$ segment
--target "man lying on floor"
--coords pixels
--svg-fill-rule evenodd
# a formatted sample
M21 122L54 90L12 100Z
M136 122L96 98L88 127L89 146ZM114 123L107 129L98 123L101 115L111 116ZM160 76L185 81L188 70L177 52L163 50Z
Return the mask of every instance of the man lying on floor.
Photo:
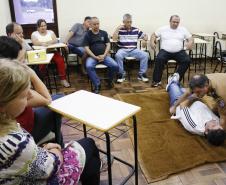
M205 136L210 144L218 146L223 144L225 139L225 132L223 128L220 124L219 117L216 116L208 107L208 106L203 103L200 98L197 94L193 93L186 99L178 105L176 107L175 115L174 113L171 118L174 119L178 119L184 127L185 129L194 134ZM168 84L165 90L168 92L170 100L170 109L176 105L178 100L185 93L185 89L183 88L179 82L179 75L180 74L176 73L175 74L168 78Z

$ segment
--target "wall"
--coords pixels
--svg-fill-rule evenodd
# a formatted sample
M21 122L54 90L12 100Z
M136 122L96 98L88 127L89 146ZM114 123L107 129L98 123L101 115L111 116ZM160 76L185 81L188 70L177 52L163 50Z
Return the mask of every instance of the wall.
M168 24L170 15L177 14L181 16L181 24L186 26L191 32L203 32L212 33L215 31L226 32L226 21L220 21L222 20L226 20L226 15L225 13L226 1L224 0L159 0L155 1L151 0L100 0L95 1L89 0L85 1L71 0L57 0L58 7L58 19L61 38L64 37L71 25L77 22L82 22L84 17L87 15L99 17L102 29L106 30L111 34L113 33L115 28L120 24L124 13L131 13L133 16L133 25L137 26L146 32L150 34L161 25Z
M9 6L8 0L1 0L0 3L0 35L6 35L5 31L5 27L10 21L11 23L11 18Z
M101 28L112 34L115 28L120 24L124 13L131 13L133 16L133 25L139 27L146 33L150 34L160 26L167 24L171 14L178 14L181 18L181 24L186 26L190 32L203 32L212 33L215 31L222 32L226 32L226 21L220 21L222 20L226 20L226 16L225 12L226 2L225 0L216 0L218 1L210 0L160 0L156 1L150 0L99 0L96 1L92 0L84 0L80 1L76 0L57 0L58 18L60 37L64 38L67 32L74 23L82 22L84 17L88 15L100 17ZM11 21L8 0L0 0L0 35L5 34L5 25Z

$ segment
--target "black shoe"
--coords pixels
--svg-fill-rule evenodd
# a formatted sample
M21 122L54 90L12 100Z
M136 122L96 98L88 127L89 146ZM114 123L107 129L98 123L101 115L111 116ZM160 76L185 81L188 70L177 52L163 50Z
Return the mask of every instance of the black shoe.
M96 85L93 91L95 94L99 94L100 93L101 85L98 85L97 87Z

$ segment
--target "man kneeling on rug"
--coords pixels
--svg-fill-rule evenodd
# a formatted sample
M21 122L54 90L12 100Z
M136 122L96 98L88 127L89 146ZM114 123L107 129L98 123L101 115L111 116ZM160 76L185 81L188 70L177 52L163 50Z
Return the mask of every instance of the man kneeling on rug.
M225 132L223 128L220 124L219 118L212 112L208 106L203 103L200 98L202 98L198 94L193 92L188 98L178 104L177 100L178 101L185 92L185 90L179 82L179 75L180 74L176 73L169 77L168 81L168 85L166 87L166 91L168 92L170 100L170 112L172 113L171 109L177 104L175 114L172 115L171 119L178 119L184 127L185 129L194 134L205 136L209 143L213 145L218 146L223 144L225 139ZM205 87L205 79L200 81ZM196 84L199 89L201 84ZM189 86L194 85L190 83ZM204 74L202 78L205 78ZM193 89L195 88L197 87L193 87Z

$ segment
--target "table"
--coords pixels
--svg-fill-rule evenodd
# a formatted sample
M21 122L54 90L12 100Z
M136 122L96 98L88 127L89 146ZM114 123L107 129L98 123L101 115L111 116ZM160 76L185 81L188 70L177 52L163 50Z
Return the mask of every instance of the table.
M198 36L202 38L203 40L204 38L205 37L215 37L215 35L214 34L204 33L193 33L192 35Z
M206 57L204 59L204 75L206 72L206 65L207 53L206 55L207 49L207 44L211 43L207 41L199 38L194 38L195 50L195 54L192 54L192 58L193 60L193 56L196 56L196 60L197 59L199 55L200 63L201 63L202 56ZM200 45L200 51L198 54L198 45ZM195 73L196 71L196 61L195 63ZM204 54L203 52L204 49Z
M47 46L34 46L33 44L32 48L36 50L45 49L47 50L47 53L49 49L50 51L50 52L54 50L55 49L56 49L61 52L61 54L64 58L67 65L68 65L67 57L68 53L66 47L67 49L67 45L63 43L57 43ZM66 73L68 81L70 84L69 69L67 66L66 71L67 69ZM55 82L55 84L57 90L57 86Z
M33 46L35 45L31 46L34 47L32 48L36 50L43 49L52 49L59 48L63 48L67 47L67 45L63 43L55 43L57 44L53 44L48 46Z
M43 61L35 62L28 62L26 58L25 64L29 66L38 74L40 74L39 71L39 66L36 65L47 65L46 70L46 84L48 87L51 94L52 94L52 89L51 82L49 74L48 64L50 64L52 59L54 55L54 53L47 53L46 56L47 54L47 59Z
M226 32L223 32L222 35L221 39L222 38L224 41L226 38Z
M68 118L78 121L84 125L94 128L105 133L106 141L106 145L107 151L106 153L108 161L108 176L109 184L112 185L111 157L110 137L108 132L113 128L119 125L124 121L131 117L133 118L134 140L134 156L135 162L134 166L116 157L114 159L128 166L132 169L130 173L120 184L125 184L134 173L135 175L135 184L138 185L138 170L137 137L137 126L135 114L141 110L140 107L123 102L110 98L100 95L89 92L87 91L81 90L76 92L59 99L53 101L49 106L50 109L59 113ZM84 126L84 133L86 138L86 129Z
M217 35L210 33L200 32L202 33L193 33L193 36L198 37L209 42L213 42L212 43L211 45L208 45L207 50L207 56L210 56L212 59L213 55L213 51L215 42L215 40L217 37Z

